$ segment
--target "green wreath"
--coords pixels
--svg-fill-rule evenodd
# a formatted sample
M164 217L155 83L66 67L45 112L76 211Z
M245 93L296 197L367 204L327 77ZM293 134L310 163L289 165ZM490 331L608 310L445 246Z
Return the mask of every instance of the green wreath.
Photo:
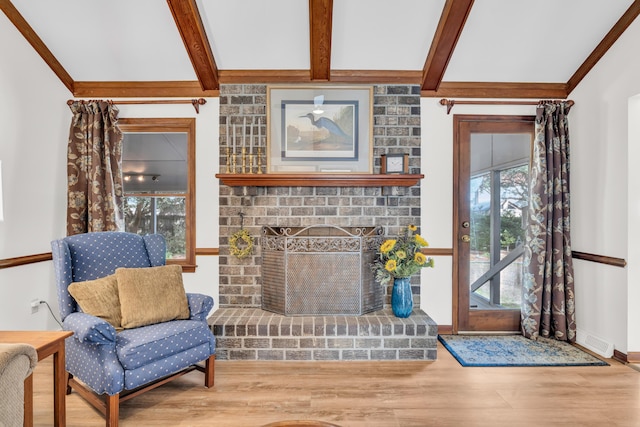
M229 241L230 249L231 254L241 259L246 257L252 254L253 248L253 243L252 239L250 235L246 229L241 229L235 233L231 236Z

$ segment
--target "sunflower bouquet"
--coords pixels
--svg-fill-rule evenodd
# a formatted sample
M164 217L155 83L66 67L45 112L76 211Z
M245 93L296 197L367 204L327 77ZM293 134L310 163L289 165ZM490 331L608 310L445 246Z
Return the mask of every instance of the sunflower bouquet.
M425 256L421 251L421 247L427 247L428 243L423 237L416 233L417 227L414 225L409 225L398 238L385 240L381 245L373 263L373 270L377 281L383 285L388 285L394 278L406 278L418 272L421 268L434 266L434 260Z

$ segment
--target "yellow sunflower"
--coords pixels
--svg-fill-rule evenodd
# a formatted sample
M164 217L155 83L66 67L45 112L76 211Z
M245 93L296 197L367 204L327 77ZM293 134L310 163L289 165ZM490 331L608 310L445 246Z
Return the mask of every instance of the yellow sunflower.
M396 271L395 270L397 265L395 260L388 260L386 264L385 265L385 269L390 272Z
M405 259L406 257L407 256L405 251L403 250L398 250L396 253L396 257L401 260Z
M415 238L416 242L422 246L428 246L428 242L422 237L418 234L415 234Z
M416 226L412 224L408 226L408 229L411 231L415 231L417 230L417 226Z
M426 256L420 252L417 252L414 257L414 261L420 265L423 265L426 261Z
M388 239L390 240L386 240L382 245L381 244L380 251L385 254L387 253L393 249L396 243L396 240L392 239Z

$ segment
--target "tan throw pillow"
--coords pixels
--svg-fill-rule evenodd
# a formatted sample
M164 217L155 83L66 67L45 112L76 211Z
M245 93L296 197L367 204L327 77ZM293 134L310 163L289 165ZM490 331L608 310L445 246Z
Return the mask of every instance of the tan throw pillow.
M123 328L133 328L178 319L188 319L190 315L187 299L182 280L182 268L178 265L166 265L166 266L143 268L118 268L115 272L121 309L121 323Z
M79 305L83 312L100 318L106 321L112 325L117 329L121 329L121 312L117 282L115 274L94 280L80 282L73 282L68 286L68 290L71 295Z

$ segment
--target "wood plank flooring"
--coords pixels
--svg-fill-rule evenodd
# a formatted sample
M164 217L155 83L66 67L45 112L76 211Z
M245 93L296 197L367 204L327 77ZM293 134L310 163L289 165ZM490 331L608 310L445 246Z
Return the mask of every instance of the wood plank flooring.
M124 427L163 426L195 426L256 427L282 420L319 420L347 427L503 426L640 426L640 372L613 360L608 360L610 367L463 368L438 342L438 360L434 362L398 361L380 362L360 361L306 362L216 361L215 388L205 390L203 373L193 372L123 404L120 414L120 425ZM51 426L53 418L52 399L51 361L46 359L37 366L34 378L34 426ZM104 426L103 418L74 392L67 397L67 427Z

